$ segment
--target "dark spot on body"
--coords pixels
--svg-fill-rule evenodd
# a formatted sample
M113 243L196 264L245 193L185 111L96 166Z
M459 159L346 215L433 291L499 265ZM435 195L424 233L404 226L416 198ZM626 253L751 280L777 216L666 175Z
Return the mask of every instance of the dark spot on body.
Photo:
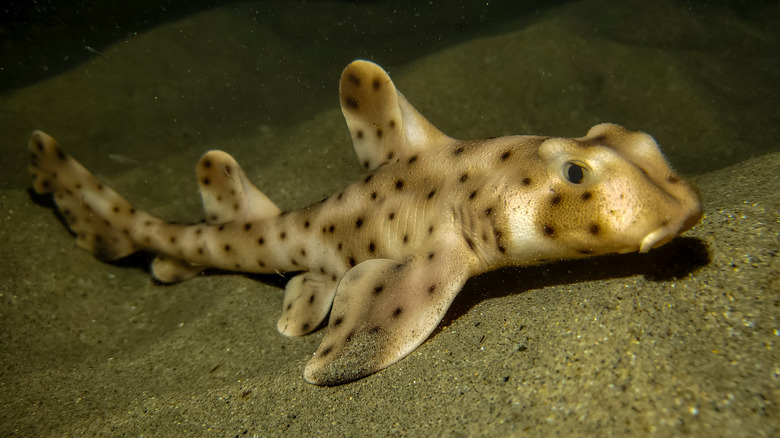
M403 180L400 179L395 182L395 189L397 190L401 190L403 189L405 184Z
M600 232L600 227L598 224L594 223L590 225L589 230L590 234L594 235L594 236L599 234Z
M555 231L553 227L549 225L543 225L543 231L546 236L551 237L554 235Z
M373 241L369 243L368 249L371 254L374 254L376 250L376 245Z
M362 139L364 135L362 130L357 130L356 132L356 136L358 139Z
M393 317L396 318L401 315L401 314L403 310L401 307L397 307L393 312Z
M308 220L307 219L304 223L304 228L308 229L310 226L310 221Z
M363 179L363 183L368 183L372 180L373 176L373 174L369 174Z
M432 295L435 291L436 289L436 285L430 285L428 289L428 294Z
M469 200L473 200L476 196L477 194L476 190L470 193L468 198Z
M332 351L332 349L331 347L327 347L322 351L321 356L324 357L328 356Z
M210 159L204 159L202 163L204 168L208 169L209 168L211 167L212 163Z
M379 80L380 79L374 79L372 83L372 87L374 91L378 91L380 89L381 83Z
M356 263L355 258L351 256L348 258L348 262L350 266L350 267L354 267Z
M436 190L432 190L428 193L427 198L430 199L435 196L436 192Z
M511 155L511 151L504 151L500 156L500 160L502 161L506 161Z
M469 175L468 173L464 173L460 176L459 181L462 183L467 181L469 177Z
M407 162L408 164L412 164L416 162L418 160L418 156L416 155L414 155L408 159Z
M381 294L384 289L384 286L380 284L381 285L377 285L373 290L374 295L377 295Z
M355 223L355 227L356 229L360 229L363 225L364 221L365 220L361 217L357 219Z
M210 185L210 179L206 177L207 178L203 178L202 183L202 184L207 186Z
M592 197L592 193L589 191L587 191L583 193L582 192L581 199L584 201L590 200Z
M355 110L359 109L359 101L351 97L348 96L344 98L344 103L349 107Z
M376 134L377 138L381 138L383 134L383 130L380 128L376 128Z
M310 324L308 323L304 323L302 326L302 330L304 331L308 331L308 330L310 326Z
M390 212L388 216L388 220L392 221L394 219L395 215L395 213L394 212Z
M258 245L263 245L265 242L263 237L259 237L257 240Z
M531 179L532 178L526 177L521 180L523 181L521 181L524 186L527 186L531 184Z
M557 205L561 203L562 199L561 195L560 195L557 194L552 197L550 202L552 206L553 205Z
M224 245L224 249L227 253L228 252L231 250L231 246L229 244L225 244L227 245Z
M252 226L252 223L245 223L244 226L244 230L247 231L251 230Z
M334 326L338 326L342 324L343 320L343 318L339 317L335 319L333 323Z

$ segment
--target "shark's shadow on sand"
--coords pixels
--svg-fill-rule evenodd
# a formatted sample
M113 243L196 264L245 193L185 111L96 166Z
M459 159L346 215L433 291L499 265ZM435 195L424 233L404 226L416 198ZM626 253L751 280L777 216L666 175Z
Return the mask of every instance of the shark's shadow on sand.
M640 275L651 281L667 281L683 278L709 264L711 260L708 247L701 239L689 237L678 237L661 247L645 253L615 254L586 259L566 260L528 267L507 267L471 278L465 285L454 301L434 334L466 313L477 304L485 300L523 293L549 286L580 283L617 278L625 278Z

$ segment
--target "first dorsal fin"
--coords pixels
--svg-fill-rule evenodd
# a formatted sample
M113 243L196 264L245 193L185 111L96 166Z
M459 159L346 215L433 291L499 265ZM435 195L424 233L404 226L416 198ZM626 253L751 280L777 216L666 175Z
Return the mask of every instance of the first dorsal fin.
M348 65L342 74L340 82L340 95L341 107L353 140L353 145L362 168L371 171L395 159L409 157L433 145L437 145L452 140L434 126L417 111L395 87L387 73L378 65L369 61L357 60Z

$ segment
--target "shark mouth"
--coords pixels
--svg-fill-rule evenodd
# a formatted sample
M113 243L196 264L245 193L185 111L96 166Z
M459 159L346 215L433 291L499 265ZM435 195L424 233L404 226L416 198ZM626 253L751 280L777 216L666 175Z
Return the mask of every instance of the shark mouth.
M680 234L688 230L698 223L703 215L701 208L694 211L682 220L673 222L669 221L665 221L663 225L648 234L642 239L639 250L640 253L645 253L654 248L661 246Z

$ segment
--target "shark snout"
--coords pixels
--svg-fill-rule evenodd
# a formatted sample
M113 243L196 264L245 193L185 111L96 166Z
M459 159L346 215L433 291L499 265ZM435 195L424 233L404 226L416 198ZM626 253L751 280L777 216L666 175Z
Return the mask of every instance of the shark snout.
M670 218L663 221L662 225L647 234L642 240L640 244L639 252L646 253L651 249L659 247L666 243L675 237L690 229L699 222L703 214L700 202L696 202L694 207L688 212L675 220Z

